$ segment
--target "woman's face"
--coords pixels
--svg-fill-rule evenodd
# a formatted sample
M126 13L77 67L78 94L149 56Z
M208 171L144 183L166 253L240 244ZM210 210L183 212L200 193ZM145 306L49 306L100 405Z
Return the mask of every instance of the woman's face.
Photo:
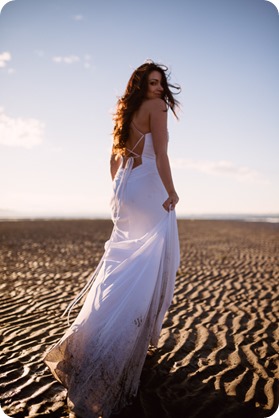
M162 98L163 91L162 82L162 76L160 72L155 70L150 73L148 77L148 85L146 97L149 99L160 98Z

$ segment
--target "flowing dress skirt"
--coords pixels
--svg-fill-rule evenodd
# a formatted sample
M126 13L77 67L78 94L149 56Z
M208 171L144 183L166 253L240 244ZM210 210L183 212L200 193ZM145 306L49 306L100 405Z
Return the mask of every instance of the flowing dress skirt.
M175 277L179 262L179 246L175 211L166 212L162 207L167 195L158 173L152 147L152 138L147 136L141 165L133 169L129 160L125 168L119 169L113 183L114 192L112 203L114 226L110 239L106 242L104 255L89 284L87 297L76 319L58 343L47 352L44 360L57 380L61 382L68 390L68 397L70 405L78 417L86 418L109 417L112 412L117 412L131 401L132 397L136 395L142 370L149 344L157 345L164 316L172 300Z

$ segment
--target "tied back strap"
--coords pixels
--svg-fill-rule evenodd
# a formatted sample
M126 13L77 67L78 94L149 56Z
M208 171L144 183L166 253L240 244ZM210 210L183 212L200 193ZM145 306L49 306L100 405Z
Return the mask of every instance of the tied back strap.
M134 151L135 149L145 136L145 134L144 134L140 131L139 131L133 122L131 122L134 127L139 134L141 135L137 142L136 143L133 147L131 151L129 148L126 148L129 153L133 154L132 158L139 158L142 156Z
M135 155L130 157L134 158L139 158L142 156L134 151L137 146L141 141L144 137L144 134L142 134L142 135L138 140L132 149L131 151L129 148L126 148L129 153Z

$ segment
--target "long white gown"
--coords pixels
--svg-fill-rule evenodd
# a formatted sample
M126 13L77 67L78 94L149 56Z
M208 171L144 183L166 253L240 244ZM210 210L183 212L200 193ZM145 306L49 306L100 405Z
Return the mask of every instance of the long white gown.
M129 158L124 168L119 168L113 182L112 215L114 226L110 239L106 242L104 255L92 277L79 298L88 290L87 296L78 316L62 338L45 356L44 360L57 380L67 388L70 406L79 417L86 418L108 417L128 404L137 393L142 369L146 356L149 344L157 345L164 316L172 301L175 278L179 263L179 244L175 211L168 212L161 206L168 196L158 173L151 133L147 133L138 140L144 140L144 145L140 165L132 169L134 158ZM130 154L137 155L132 149Z

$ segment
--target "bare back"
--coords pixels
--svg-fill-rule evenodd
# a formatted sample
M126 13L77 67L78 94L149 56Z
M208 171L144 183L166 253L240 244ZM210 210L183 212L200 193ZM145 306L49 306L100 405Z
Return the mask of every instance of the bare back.
M166 122L164 119L163 124L163 129L160 123L154 122L154 109L159 108L159 112L162 115L162 99L148 99L143 102L137 112L134 113L129 130L129 138L126 143L126 147L123 165L124 167L128 158L134 157L133 168L141 165L142 161L141 156L143 151L145 140L144 135L150 132L152 133L153 140L156 153L158 148L157 144L161 142L161 137L167 135ZM113 179L121 162L119 155L111 155L111 174ZM163 113L166 117L165 111ZM143 136L142 140L139 139Z
M144 101L137 112L133 116L132 122L130 126L129 134L129 138L126 144L127 148L133 149L137 143L139 139L140 135L144 135L150 131L150 114L148 101ZM143 149L144 145L144 141L140 141L140 143L136 147L135 151L141 156Z
M149 118L150 120L149 111L149 106L147 105L147 101L144 101L137 112L133 116L132 122L129 129L129 138L126 144L126 157L132 156L134 159L133 168L137 167L142 163L141 156L143 152L144 145L145 139L145 134L150 132L150 127Z

